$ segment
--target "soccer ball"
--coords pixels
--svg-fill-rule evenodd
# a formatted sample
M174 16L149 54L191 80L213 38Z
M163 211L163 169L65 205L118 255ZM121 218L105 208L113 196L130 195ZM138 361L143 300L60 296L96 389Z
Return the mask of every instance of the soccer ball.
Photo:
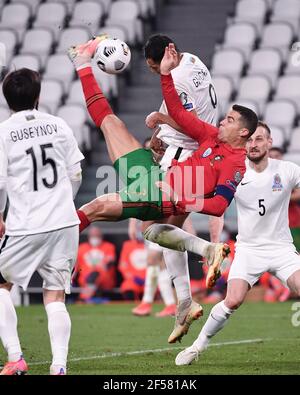
M130 62L131 56L131 52L127 44L119 39L115 38L107 38L100 42L97 47L94 57L97 65L101 70L109 74L118 74L122 72L126 69Z

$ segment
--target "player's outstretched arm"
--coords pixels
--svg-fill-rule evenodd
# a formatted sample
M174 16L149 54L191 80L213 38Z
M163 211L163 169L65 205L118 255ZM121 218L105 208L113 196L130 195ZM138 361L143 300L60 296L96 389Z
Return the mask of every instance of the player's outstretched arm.
M179 125L182 130L182 132L200 143L206 139L208 135L217 134L218 129L211 125L201 120L191 113L185 110L179 98L175 88L171 74L171 70L178 65L178 59L174 44L170 44L165 50L165 54L161 62L160 68L162 92L167 106L170 117Z

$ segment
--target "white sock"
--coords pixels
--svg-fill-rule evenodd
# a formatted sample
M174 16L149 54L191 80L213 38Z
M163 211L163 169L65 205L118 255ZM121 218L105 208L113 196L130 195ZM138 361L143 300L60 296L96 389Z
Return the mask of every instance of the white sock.
M71 331L71 321L68 312L64 303L60 302L52 302L45 306L48 318L48 328L50 339L52 353L53 357L52 364L53 365L65 368L67 363L68 347Z
M191 302L192 300L191 294L190 279L188 265L188 257L187 252L181 252L168 249L163 249L163 254L165 263L170 277L174 284L178 301L179 302L190 299Z
M206 349L209 343L210 339L224 327L228 319L235 310L230 309L224 305L224 301L221 301L213 307L208 318L203 327L198 337L193 344L200 352Z
M144 293L142 301L145 303L153 303L155 294L157 287L158 278L159 274L159 267L154 265L148 265L146 271L146 276L145 280Z
M19 360L22 356L22 352L19 340L17 329L17 317L15 309L10 296L10 292L8 290L1 288L0 291L0 337L2 341L3 345L6 350L8 354L8 362L15 362Z
M162 269L159 274L158 279L158 287L162 298L165 305L167 306L172 305L176 303L173 291L172 284L170 277L167 270L166 269Z
M187 251L195 253L204 257L209 257L208 248L211 244L211 243L196 236L192 235L173 225L167 224L153 224L148 227L144 234L145 239L156 243L164 247L182 252Z

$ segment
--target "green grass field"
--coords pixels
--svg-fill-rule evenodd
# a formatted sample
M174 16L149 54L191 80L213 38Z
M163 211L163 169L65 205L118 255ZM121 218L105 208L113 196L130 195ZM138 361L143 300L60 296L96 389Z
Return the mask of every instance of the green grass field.
M183 338L182 344L171 345L167 343L168 336L173 327L173 318L158 319L153 316L142 318L132 316L130 312L133 304L119 304L90 306L74 305L69 306L73 325L69 356L69 374L74 375L91 374L95 375L136 374L165 374L180 375L191 374L195 375L204 374L300 374L300 326L294 327L291 322L292 316L292 302L278 304L248 303L232 316L227 326L213 339L211 347L195 362L190 366L176 367L174 363L175 356L182 348L190 345L198 334L212 306L204 306L205 317L193 324L188 335ZM19 331L25 357L30 367L30 374L49 374L50 347L48 338L46 317L42 305L18 309L19 323ZM0 354L0 362L4 362L6 357L1 347ZM163 306L155 305L155 312ZM241 341L250 341L247 343L237 343ZM229 342L235 342L235 344L225 344Z

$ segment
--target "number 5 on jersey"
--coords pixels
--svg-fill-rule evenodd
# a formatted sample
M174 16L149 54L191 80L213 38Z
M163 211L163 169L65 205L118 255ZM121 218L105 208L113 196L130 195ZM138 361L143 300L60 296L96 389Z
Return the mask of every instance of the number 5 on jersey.
M260 208L259 214L260 216L264 216L266 212L266 208L264 204L264 199L260 199L258 200L259 206L259 210Z

